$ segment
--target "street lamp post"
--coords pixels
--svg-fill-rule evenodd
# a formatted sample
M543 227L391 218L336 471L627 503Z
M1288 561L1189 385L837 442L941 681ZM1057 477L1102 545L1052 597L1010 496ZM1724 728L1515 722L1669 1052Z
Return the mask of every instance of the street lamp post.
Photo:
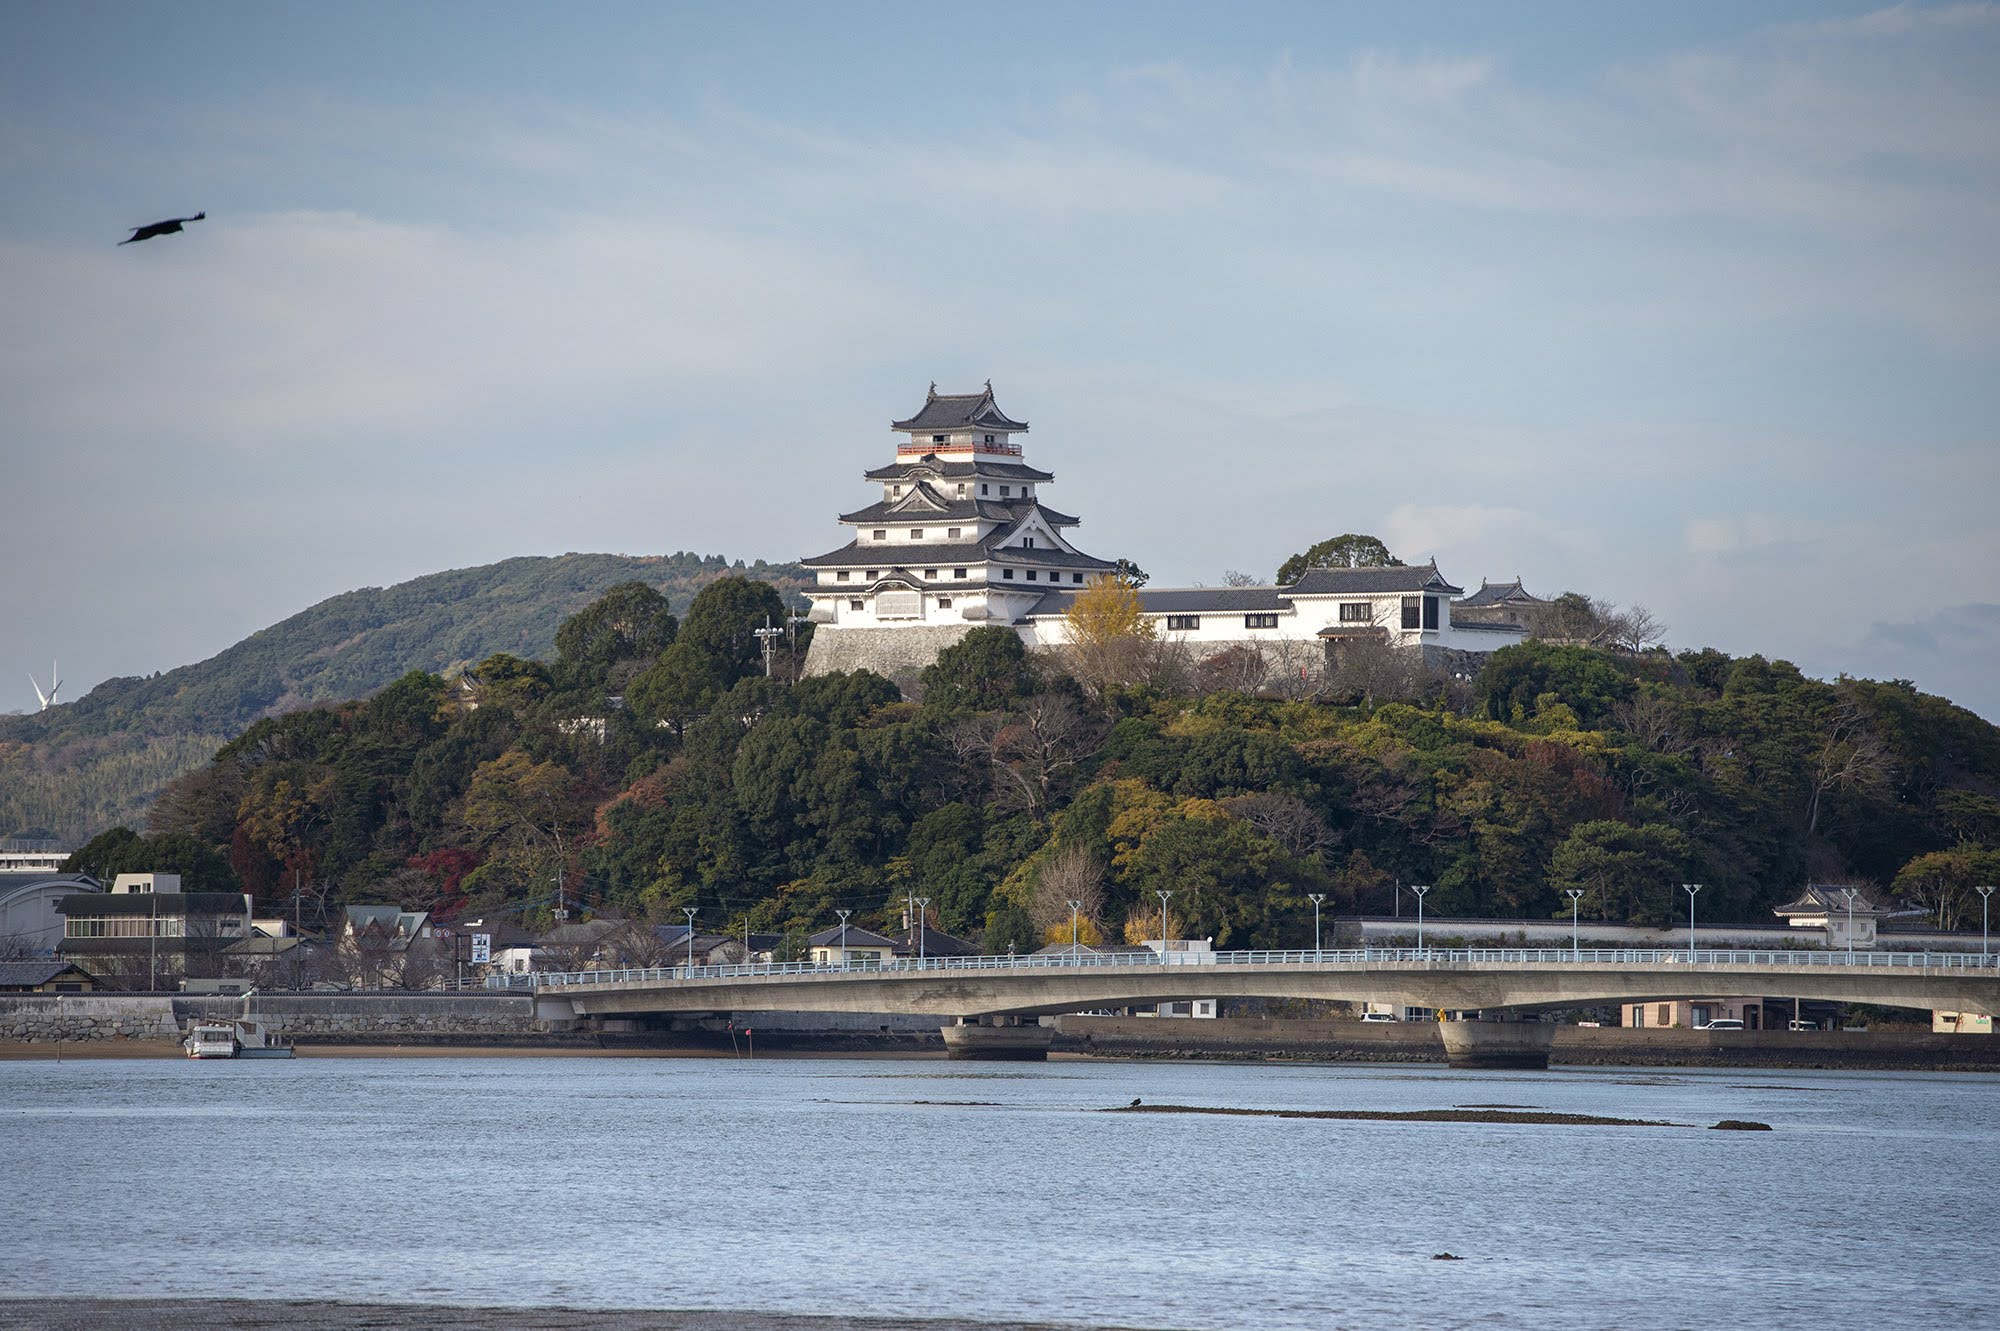
M1983 962L1988 956L1988 917L1989 899L1995 888L1989 885L1975 887L1982 900L1982 950L1981 954Z
M840 964L844 969L847 964L847 957L845 940L846 936L848 919L852 912L851 908L846 910L835 910L840 920L839 948L840 952Z
M1071 899L1067 903L1072 911L1072 959L1073 965L1078 958L1080 945L1080 900Z
M1846 909L1846 924L1847 956L1849 964L1853 964L1854 947L1853 907L1859 889L1849 887L1841 890L1844 897Z
M913 898L917 908L916 927L918 946L918 958L921 964L925 958L925 932L926 928L925 915L929 902L929 898Z
M687 920L687 967L692 969L694 962L694 920L699 908L693 907L682 907L683 912Z
M1424 899L1431 887L1427 885L1413 885L1409 888L1417 898L1417 911L1416 944L1417 950L1421 951L1423 947L1423 925Z
M1307 894L1314 907L1314 952L1316 961L1320 959L1321 947L1321 904L1324 899L1325 893L1313 893Z
M1156 889L1156 895L1159 899L1161 907L1160 926L1160 954L1163 965L1167 955L1167 907L1168 899L1173 895L1173 891Z
M1702 884L1681 884L1689 899L1689 963L1694 965L1696 958L1695 909L1695 896L1701 890Z
M1572 927L1573 961L1580 961L1580 948L1578 918L1580 898L1584 893L1582 889L1566 889L1565 894L1572 900Z

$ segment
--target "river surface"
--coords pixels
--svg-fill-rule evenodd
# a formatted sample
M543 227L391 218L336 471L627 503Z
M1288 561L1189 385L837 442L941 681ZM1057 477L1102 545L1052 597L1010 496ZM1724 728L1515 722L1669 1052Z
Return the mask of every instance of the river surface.
M0 1294L188 1295L995 1318L1123 1326L1279 1329L1977 1326L2000 1319L2000 1282L1989 1249L2000 1211L2000 1080L1940 1074L1603 1070L1481 1074L1422 1067L1314 1067L1085 1062L1007 1065L876 1059L755 1060L464 1057L220 1062L161 1061L0 1062ZM1698 1125L1688 1128L1411 1123L1098 1113L1139 1096L1151 1103L1290 1109L1410 1110L1500 1104ZM1770 1122L1769 1134L1704 1130L1723 1117Z

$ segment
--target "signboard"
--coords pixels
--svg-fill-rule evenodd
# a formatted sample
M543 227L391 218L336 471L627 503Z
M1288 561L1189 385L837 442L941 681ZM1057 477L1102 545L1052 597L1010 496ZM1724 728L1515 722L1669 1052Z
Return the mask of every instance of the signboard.
M487 933L473 933L471 937L471 960L473 964L489 964L491 960L491 935Z

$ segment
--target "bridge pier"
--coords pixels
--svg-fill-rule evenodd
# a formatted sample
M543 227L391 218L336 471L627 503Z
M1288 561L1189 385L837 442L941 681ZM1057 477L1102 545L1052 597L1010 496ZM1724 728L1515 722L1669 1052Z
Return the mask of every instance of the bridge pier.
M964 1018L940 1028L949 1060L1019 1061L1046 1061L1056 1033L1054 1027L1041 1025L1037 1018L1001 1017Z
M1464 1069L1548 1069L1556 1026L1538 1021L1478 1019L1440 1022L1439 1027L1449 1067Z

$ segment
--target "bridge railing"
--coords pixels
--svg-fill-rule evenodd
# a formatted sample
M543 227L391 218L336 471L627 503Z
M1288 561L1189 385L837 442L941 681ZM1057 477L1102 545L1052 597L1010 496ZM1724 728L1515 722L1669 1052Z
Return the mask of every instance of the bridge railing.
M1346 949L1259 950L1201 953L1070 952L893 959L888 961L728 963L650 967L610 967L568 972L535 972L490 976L483 984L494 989L543 989L698 980L767 979L922 973L1006 972L1026 974L1197 966L1219 968L1292 966L1403 967L1479 967L1529 965L1562 968L1650 965L1720 965L1766 969L1882 968L1927 971L2000 971L2000 957L1966 953L1777 950L1517 948L1361 948Z

